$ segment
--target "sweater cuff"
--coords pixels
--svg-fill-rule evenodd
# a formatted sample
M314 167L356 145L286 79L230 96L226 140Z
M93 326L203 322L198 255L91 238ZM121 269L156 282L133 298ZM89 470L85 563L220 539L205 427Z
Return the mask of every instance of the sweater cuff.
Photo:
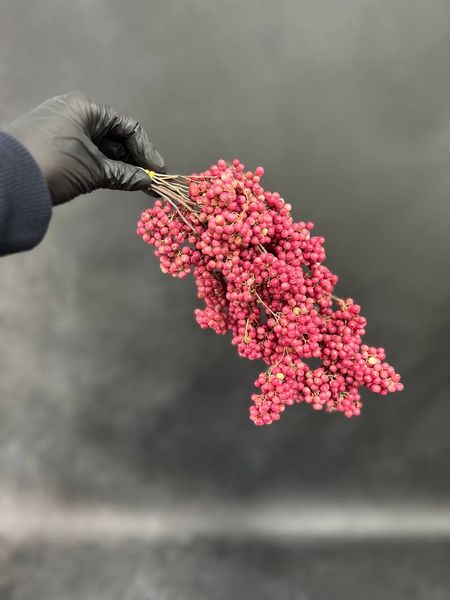
M46 233L52 212L52 206L50 194L47 185L37 164L26 148L10 135L0 132L0 207L2 214L0 220L0 255L10 254L30 249L36 246L42 239Z

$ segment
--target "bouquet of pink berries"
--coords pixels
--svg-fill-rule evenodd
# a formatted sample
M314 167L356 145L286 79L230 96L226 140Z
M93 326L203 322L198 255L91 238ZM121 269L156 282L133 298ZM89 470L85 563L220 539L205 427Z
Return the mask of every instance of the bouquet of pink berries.
M350 417L360 414L362 405L359 390L363 386L381 395L404 389L400 377L385 360L385 349L362 344L366 321L351 298L343 299L332 294L338 278L323 263L325 259L324 237L311 235L313 223L293 221L290 207L278 194L267 191L261 186L262 167L244 173L244 166L238 159L229 164L221 159L207 171L189 176L165 175L148 172L152 182L151 187L162 197L141 215L136 231L145 242L154 246L163 272L182 279L192 271L204 306L194 312L201 328L210 328L220 335L230 332L240 355L253 360L258 359L269 365L254 382L259 391L251 396L250 419L258 426L279 420L286 407L298 403L308 403L314 410L339 411ZM320 360L321 365L314 368L307 363L312 358Z

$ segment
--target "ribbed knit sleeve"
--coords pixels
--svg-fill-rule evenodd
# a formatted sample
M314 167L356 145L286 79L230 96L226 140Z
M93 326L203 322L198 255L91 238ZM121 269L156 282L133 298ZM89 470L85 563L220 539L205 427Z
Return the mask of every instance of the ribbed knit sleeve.
M51 200L49 191L38 166L30 154L20 143L10 136L0 132L0 256L31 249L39 243L46 233L51 216L52 208Z

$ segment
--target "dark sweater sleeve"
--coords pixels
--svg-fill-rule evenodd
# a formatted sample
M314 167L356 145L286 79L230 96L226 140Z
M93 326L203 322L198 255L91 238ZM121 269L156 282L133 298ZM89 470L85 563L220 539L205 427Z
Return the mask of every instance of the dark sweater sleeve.
M0 256L31 249L39 243L46 233L51 216L52 208L49 190L38 166L30 154L20 143L10 136L0 132Z

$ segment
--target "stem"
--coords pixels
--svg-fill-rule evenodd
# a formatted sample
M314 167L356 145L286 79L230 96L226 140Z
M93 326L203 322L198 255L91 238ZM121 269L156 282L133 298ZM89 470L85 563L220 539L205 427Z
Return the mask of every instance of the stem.
M248 332L249 318L247 318L246 323L245 329L244 336L243 340L245 344L248 344L249 340L248 336Z
M186 204L186 199L189 203L189 199L184 195L183 194L183 190L167 182L165 182L165 186L161 185L158 185L158 188L161 190L165 189L166 186L176 198L185 208L191 212L195 212ZM156 189L155 185L153 189Z
M259 300L259 301L274 317L278 322L278 315L272 311L272 310L262 299L257 292L256 289L251 290L253 291Z
M166 197L166 198L169 203L177 212L180 216L183 221L192 229L195 235L197 235L197 233L195 229L192 224L187 221L187 220L181 212L178 207L170 198Z
M345 300L332 294L330 294L330 297L337 302L342 303L340 304L345 304Z

